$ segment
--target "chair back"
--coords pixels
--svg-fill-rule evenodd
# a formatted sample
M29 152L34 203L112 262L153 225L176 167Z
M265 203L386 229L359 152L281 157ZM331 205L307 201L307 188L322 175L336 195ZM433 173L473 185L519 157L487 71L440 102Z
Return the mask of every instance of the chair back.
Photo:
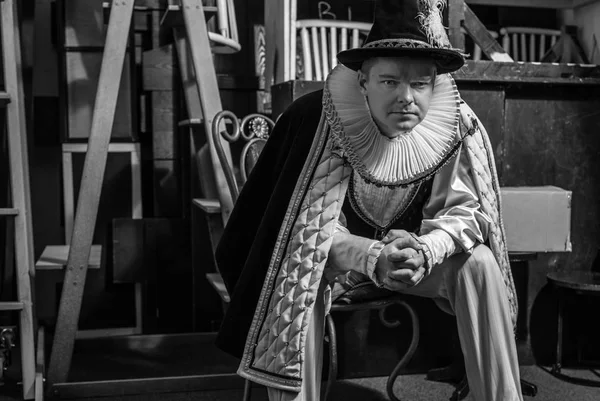
M255 165L274 126L274 122L269 118L257 113L248 115L240 121L231 111L221 111L214 117L212 128L213 139L220 164L224 172L233 203L237 201L241 187L245 184L250 173ZM226 139L232 149L232 155L231 159L225 154L221 141ZM227 118L232 124L231 132L226 129L222 130L222 124ZM237 165L231 162L235 158L239 159ZM233 146L239 142L239 146Z
M212 43L212 52L220 54L226 54L235 53L241 50L237 27L237 22L233 0L216 0L217 11L216 26L216 32L208 31L209 39Z
M505 50L515 61L530 62L541 61L546 52L552 48L559 38L561 34L560 30L530 27L504 27L499 31L502 38L502 45Z
M477 61L482 60L483 54L481 47L477 45L473 40L473 44L472 51L470 51L470 59ZM496 40L500 37L499 36L498 32L494 31L488 30L489 34ZM468 34L464 28L461 28L462 33L466 36L468 36Z
M295 21L295 30L300 41L301 65L296 74L296 40L291 40L292 50L291 77L298 76L305 80L311 80L322 81L337 64L337 53L344 50L360 47L366 38L372 25L371 23L348 21L312 19Z

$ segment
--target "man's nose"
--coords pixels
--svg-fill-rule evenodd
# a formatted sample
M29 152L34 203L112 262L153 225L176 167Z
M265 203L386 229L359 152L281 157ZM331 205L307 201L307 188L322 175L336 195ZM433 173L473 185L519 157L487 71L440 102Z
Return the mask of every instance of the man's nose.
M414 100L412 93L411 88L409 84L401 84L397 86L397 94L396 94L398 102L408 104L412 103Z

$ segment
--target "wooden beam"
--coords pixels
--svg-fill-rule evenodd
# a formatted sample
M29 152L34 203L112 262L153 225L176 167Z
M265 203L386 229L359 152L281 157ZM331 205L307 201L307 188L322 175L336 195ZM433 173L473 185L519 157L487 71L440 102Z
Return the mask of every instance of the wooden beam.
M466 6L464 0L453 0L448 3L449 32L449 38L451 43L453 47L460 49L464 51L465 48L464 35L461 28L463 24L465 17L465 8Z
M600 1L600 0L572 0L572 8L577 8L585 6Z
M457 83L464 82L498 83L503 84L546 84L569 85L589 85L600 86L600 66L588 65L522 62L510 63L500 63L489 61L474 61L468 60L465 67L453 74Z
M469 35L473 38L474 42L478 45L490 60L500 62L513 62L514 60L507 54L503 48L491 35L483 23L479 19L468 5L464 5L464 27Z
M572 0L466 0L466 3L473 5L502 6L519 7L542 8L550 8L555 9L572 8L574 1Z

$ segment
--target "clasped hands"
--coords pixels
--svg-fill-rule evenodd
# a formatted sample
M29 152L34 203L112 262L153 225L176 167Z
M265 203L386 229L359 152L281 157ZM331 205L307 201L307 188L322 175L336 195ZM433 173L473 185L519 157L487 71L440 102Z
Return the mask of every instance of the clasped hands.
M378 259L375 270L378 281L383 284L384 288L394 291L400 291L413 286L420 282L426 272L424 251L422 250L422 246L411 234L404 230L390 230L388 234L381 240L385 245Z

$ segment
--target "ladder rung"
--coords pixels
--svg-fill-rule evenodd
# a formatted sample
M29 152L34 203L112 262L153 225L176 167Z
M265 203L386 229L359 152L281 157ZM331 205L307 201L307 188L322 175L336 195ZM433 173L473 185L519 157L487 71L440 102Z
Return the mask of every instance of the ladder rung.
M188 119L180 121L178 124L179 127L185 127L190 126L203 125L204 120L200 118L190 118L192 119Z
M19 302L0 302L0 311L13 311L22 310L23 308L23 303Z
M210 214L220 214L221 210L221 207L218 199L196 198L192 200L193 205L204 211L205 213Z
M70 246L68 245L51 245L46 246L39 259L36 263L36 270L62 270L67 265ZM88 269L99 269L101 266L102 245L92 245L91 247L88 265Z
M9 102L10 104L10 95L6 92L0 92L0 107L6 106Z
M183 15L181 11L181 7L178 5L169 5L162 18L160 23L162 27L163 26L172 28L176 27L180 27L184 26ZM204 6L203 9L205 17L207 21L211 19L217 12L217 6Z
M14 208L0 208L0 216L15 216L19 214L19 213L18 209Z

